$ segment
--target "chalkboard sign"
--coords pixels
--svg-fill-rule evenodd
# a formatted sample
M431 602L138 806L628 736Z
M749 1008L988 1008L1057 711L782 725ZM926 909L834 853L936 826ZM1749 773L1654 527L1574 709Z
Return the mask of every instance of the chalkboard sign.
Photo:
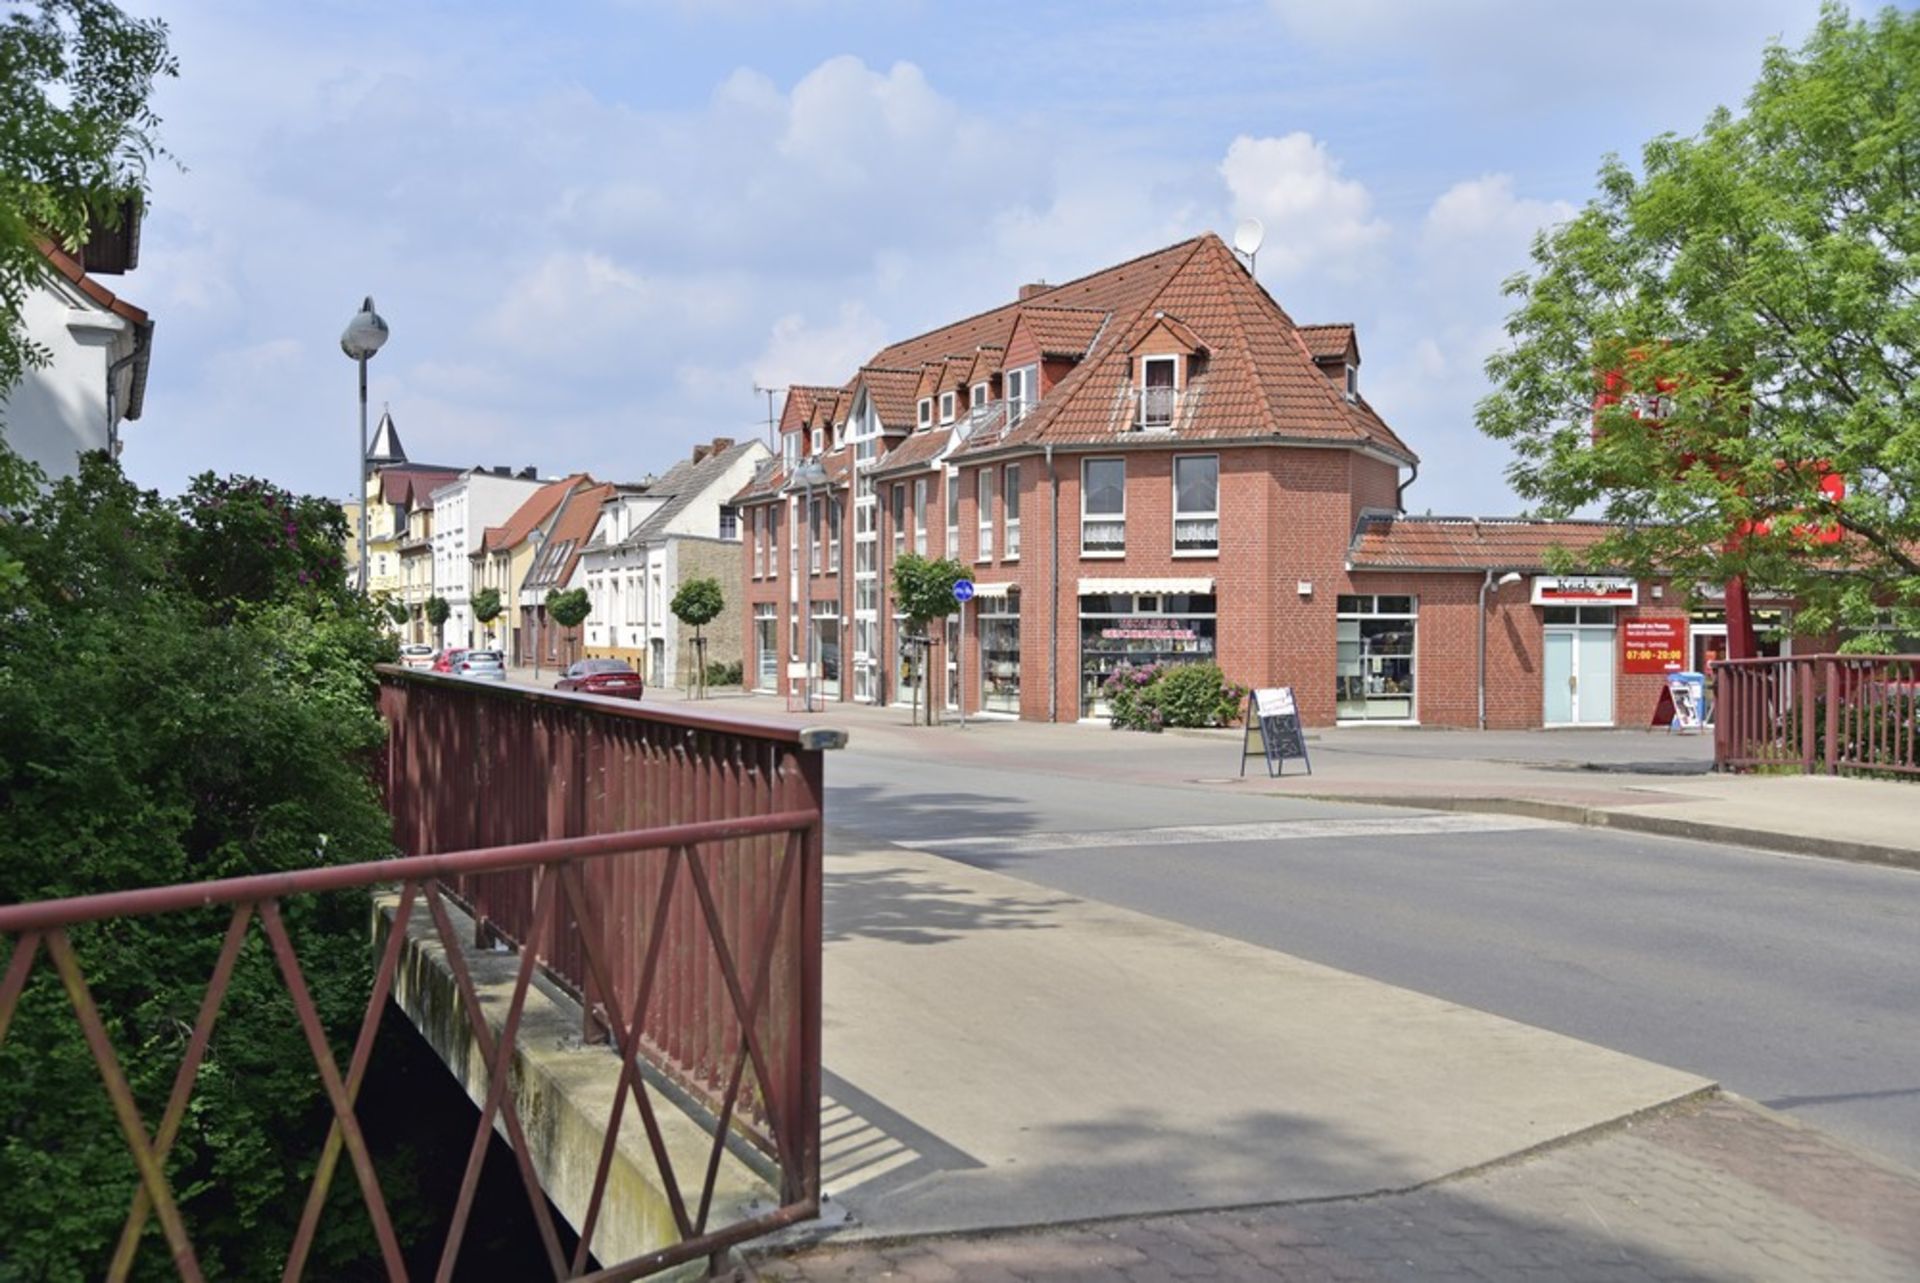
M1244 777L1247 758L1257 756L1264 758L1271 778L1284 774L1284 762L1289 758L1301 760L1311 775L1311 765L1293 691L1290 687L1253 690L1249 693L1241 770Z

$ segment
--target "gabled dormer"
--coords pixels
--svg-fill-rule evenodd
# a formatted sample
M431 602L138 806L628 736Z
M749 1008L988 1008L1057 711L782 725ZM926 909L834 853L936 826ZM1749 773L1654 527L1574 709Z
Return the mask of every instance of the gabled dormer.
M1135 408L1127 426L1136 431L1165 431L1173 429L1178 419L1180 407L1194 378L1202 371L1209 351L1193 330L1177 318L1163 311L1154 313L1150 326L1129 348L1129 394Z
M1358 373L1361 360L1354 326L1349 323L1301 326L1298 331L1317 367L1349 401L1358 401Z

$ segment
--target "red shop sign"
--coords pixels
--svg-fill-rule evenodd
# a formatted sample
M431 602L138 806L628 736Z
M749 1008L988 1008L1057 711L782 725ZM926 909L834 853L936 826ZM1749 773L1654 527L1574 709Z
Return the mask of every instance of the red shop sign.
M1624 673L1656 675L1680 671L1685 668L1685 644L1687 621L1684 617L1633 618L1623 622Z

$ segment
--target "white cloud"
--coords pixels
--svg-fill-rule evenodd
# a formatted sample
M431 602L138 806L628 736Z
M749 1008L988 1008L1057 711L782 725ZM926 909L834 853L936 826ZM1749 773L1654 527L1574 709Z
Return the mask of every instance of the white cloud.
M1373 213L1373 199L1362 182L1341 176L1341 167L1322 143L1303 131L1279 137L1236 137L1219 168L1231 195L1231 210L1234 218L1255 217L1263 222L1267 233L1261 252L1261 266L1284 276L1300 274L1315 266L1339 278L1358 275L1374 250L1389 236L1389 225Z
M810 323L803 313L784 315L773 324L767 343L751 364L751 382L764 387L782 387L794 384L837 383L847 378L873 353L885 344L889 336L885 325L859 300L842 302L833 321L823 324Z
M1457 183L1436 199L1425 216L1421 233L1428 250L1449 255L1494 251L1504 260L1523 257L1536 232L1572 218L1576 211L1571 202L1515 197L1511 175L1499 173Z

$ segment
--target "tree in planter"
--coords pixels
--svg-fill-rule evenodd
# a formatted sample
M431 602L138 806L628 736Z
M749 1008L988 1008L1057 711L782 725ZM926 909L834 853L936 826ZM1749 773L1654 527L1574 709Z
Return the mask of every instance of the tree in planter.
M670 604L671 611L682 624L692 626L695 631L694 643L696 655L694 667L699 698L706 698L707 676L705 641L701 629L717 617L724 609L724 597L718 581L709 577L689 580L680 586Z
M429 597L425 604L425 612L427 620L434 627L436 649L444 649L444 626L450 617L451 611L450 604L442 597L435 595Z
M380 611L397 627L404 627L409 620L410 616L408 609L403 603L387 597L379 603Z
M503 611L503 605L499 590L492 588L486 588L475 594L472 600L472 608L476 620L487 629L487 638L490 645L494 643L493 624Z
M590 614L592 607L587 591L582 587L568 590L551 590L546 599L546 607L549 617L563 628L570 630L578 628Z
M953 595L954 585L968 576L966 566L954 559L931 559L915 553L905 553L893 559L892 586L895 603L911 629L924 636L933 621L946 619L959 606ZM931 665L924 658L930 648L923 645L920 680L915 685L915 722L919 720L918 706L923 685L926 693L927 724L932 725L935 717Z
M1568 222L1536 239L1532 270L1509 281L1511 346L1486 363L1494 389L1476 411L1481 431L1514 447L1509 481L1547 517L1591 509L1617 525L1585 558L1589 564L1715 586L1736 579L1800 599L1796 622L1806 631L1873 628L1888 605L1920 615L1920 378L1920 240L1914 157L1920 150L1920 17L1890 8L1863 22L1830 4L1801 49L1770 48L1742 113L1717 111L1694 137L1662 136L1644 146L1638 171L1614 157L1601 166L1598 196Z

